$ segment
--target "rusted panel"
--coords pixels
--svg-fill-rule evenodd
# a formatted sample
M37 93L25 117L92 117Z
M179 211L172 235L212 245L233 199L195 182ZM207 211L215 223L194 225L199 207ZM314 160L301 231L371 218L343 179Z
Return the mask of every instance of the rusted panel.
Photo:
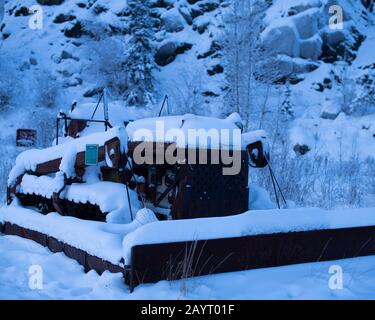
M48 246L49 250L55 253L59 252L63 252L64 244L64 243L53 237L48 237L47 244L47 248Z
M57 159L51 160L37 165L35 172L35 174L40 175L45 175L51 173L53 173L59 171L59 167L61 162L61 158L59 158Z
M75 260L80 264L85 267L86 267L86 255L85 251L76 248L68 244L64 243L63 250L64 254L70 258L71 258Z
M60 191L59 193L55 192L54 192L52 196L52 202L53 206L57 213L61 214L59 215L64 215L64 205L59 197Z
M15 182L14 185L8 186L7 187L7 205L10 205L13 200L16 193L17 187L22 181L24 174L22 174L17 177Z
M81 132L85 129L87 125L87 122L88 121L72 119L74 120L71 120L67 130L70 137L77 138L80 132Z
M105 151L107 152L109 160L110 158L112 166L112 168L117 168L120 166L121 158L121 153L120 142L118 138L117 138L109 140L105 144Z
M147 164L165 164L165 153L168 148L174 144L169 143L155 142L140 142L128 141L128 155L133 159L134 163L139 164L142 160ZM144 152L144 150L152 150L152 153ZM140 146L136 153L135 151L138 146Z
M233 175L224 175L223 170L224 166L221 164L211 164L181 165L177 176L181 177L178 186L178 192L173 205L172 211L174 219L184 219L202 217L209 217L231 215L242 213L248 210L249 195L248 182L248 163L246 157L241 157L241 168L239 174Z
M56 211L55 210L52 199L44 197L39 195L31 194L25 194L18 192L17 191L16 195L22 206L27 207L31 206L36 208L43 214L47 214L51 212Z
M115 265L109 262L106 262L106 270L110 271L112 273L121 273L125 276L123 277L126 278L127 274L125 267L122 267L118 265Z
M86 258L86 269L89 270L97 270L95 271L99 274L101 274L105 271L109 269L108 268L105 261L102 259L95 256L89 255L87 255Z
M78 203L65 199L55 197L54 199L47 198L42 196L33 194L29 194L17 193L16 195L20 202L22 206L27 207L31 206L36 208L43 214L47 214L51 212L57 211L61 215L72 216L81 219L85 220L102 221L106 221L107 212L102 212L99 206L95 204L87 203Z
M154 164L158 165L157 160L159 160L159 166L166 167L165 158L165 153L168 148L176 148L175 155L179 155L181 160L186 160L176 164L178 180L177 195L173 202L171 210L172 214L175 219L181 219L201 217L208 217L230 215L242 213L248 210L249 195L248 182L248 153L244 150L232 150L228 152L227 150L205 149L178 149L175 144L151 142L130 142L128 144L130 155L136 164L140 162L136 159L139 155L146 163L145 168L149 164ZM227 174L226 170L232 167L233 163L226 163L223 159L224 155L229 157L234 161L239 161L239 173ZM134 150L142 143L144 143L143 148L152 148L153 153L148 154L134 153ZM155 196L152 192L151 187L146 194L146 199L151 202L155 202ZM251 150L257 150L263 154L262 143L257 144L253 144ZM147 177L147 171L142 175ZM140 165L135 170L139 170Z
M36 231L24 228L12 223L6 222L4 228L4 233L11 235L14 235L22 237L22 238L31 239L36 242L42 245L43 246L47 246L47 237L46 235Z
M259 235L232 238L169 243L133 246L131 255L132 259L130 276L128 280L129 284L132 288L141 283L150 283L165 279L172 280L187 277L227 272L311 262L334 260L375 254L375 226L365 227L321 230Z
M18 129L16 133L16 146L21 147L31 147L35 146L36 142L37 134L36 130L28 129Z
M175 143L154 142L142 141L128 141L128 153L134 160L134 152L137 147L141 146L136 154L139 156L142 150L152 150L153 152L149 154L142 154L142 158L144 158L147 164L165 164L165 156L166 152L173 154L179 157L178 159L181 164L185 159L187 164L193 164L199 163L204 164L211 164L211 160L215 164L221 162L214 162L216 158L215 156L220 159L220 157L227 151L221 149L201 148L178 148ZM247 157L246 151L238 150L230 151L239 154L239 157ZM163 160L163 163L157 163L157 160ZM261 141L259 142L261 147L262 147ZM252 147L255 148L255 145Z
M64 215L71 216L81 219L85 220L100 221L105 222L106 218L107 212L102 212L99 206L95 204L88 203L77 203L66 199L62 199L61 202L63 209Z
M129 183L130 179L131 178L126 179L125 172L115 168L107 167L104 166L100 168L102 177L104 181L109 181L124 184L127 180Z
M106 271L109 271L113 273L120 273L124 274L124 268L115 265L96 256L95 256L88 254L86 256L86 269L89 270L94 270L99 274L101 274Z
M69 245L53 237L48 236L45 234L7 222L4 224L0 224L0 232L5 234L17 236L37 242L55 253L58 252L62 252L70 258L74 259L83 266L85 271L94 270L100 274L107 270L113 273L121 273L126 277L126 270L122 267L97 257L93 256L82 250Z
M152 142L144 141L128 141L128 150L129 154L132 154L137 146L142 145L148 148L153 148L154 152L161 150L163 155L165 154L165 150L173 143Z
M53 160L47 161L43 163L38 164L34 173L38 175L44 175L52 173L59 171L60 164L62 159L58 158ZM85 151L77 153L75 167L78 168L82 168L86 167L85 164ZM110 145L116 152L120 153L120 141L117 137L107 140L106 145ZM105 160L105 146L99 146L98 161L100 162ZM121 157L121 155L116 153L114 157L117 159ZM114 163L117 165L119 163Z

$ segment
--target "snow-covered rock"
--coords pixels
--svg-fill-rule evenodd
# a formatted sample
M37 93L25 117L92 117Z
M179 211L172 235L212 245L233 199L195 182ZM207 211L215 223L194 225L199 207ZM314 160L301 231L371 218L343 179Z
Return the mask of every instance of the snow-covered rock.
M323 103L321 113L321 118L325 119L329 119L334 120L338 115L341 111L341 106L336 103L335 103L330 100L327 100Z
M362 30L357 29L358 21L364 21L364 17L361 4L353 4L343 0L339 2L343 10L343 30L329 26L330 19L333 15L330 10L333 3L319 0L299 0L287 1L277 0L267 12L266 17L267 27L262 33L262 38L263 42L267 47L271 47L276 53L315 61L329 59L330 62L337 60L339 55L343 55L342 50L339 45L346 39L347 41L346 46L348 51L354 51L348 55L348 59L353 58L356 48L363 40Z
M322 40L319 36L314 36L308 39L302 40L301 39L300 46L300 57L305 59L318 60L322 52Z
M318 21L320 14L319 9L317 8L312 8L307 10L306 10L297 15L293 18L294 25L298 31L299 37L301 39L307 39L313 37L319 30Z
M184 21L177 8L173 8L173 9L167 11L161 15L161 20L163 21L166 31L171 32L178 32L183 30L184 28Z
M175 42L168 42L164 44L157 50L155 57L156 63L160 66L165 66L174 61L175 58L177 54L176 52L177 48L177 46Z
M298 57L300 51L299 44L296 31L294 27L286 24L287 25L280 25L268 27L262 34L264 44L267 48L271 48L279 54L283 54L287 55L291 57Z

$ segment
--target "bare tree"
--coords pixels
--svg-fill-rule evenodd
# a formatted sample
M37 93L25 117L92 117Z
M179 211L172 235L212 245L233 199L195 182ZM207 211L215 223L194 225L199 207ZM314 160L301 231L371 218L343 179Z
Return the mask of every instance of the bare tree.
M244 0L242 1L232 1L228 13L224 15L225 29L225 34L223 43L226 66L226 78L229 91L226 102L231 111L235 111L239 113L246 122L246 127L250 127L249 123L253 114L258 112L267 102L268 96L271 92L270 84L276 79L275 70L277 73L276 56L271 48L268 48L263 45L260 36L264 28L264 24L263 19L268 6L266 2L262 0Z

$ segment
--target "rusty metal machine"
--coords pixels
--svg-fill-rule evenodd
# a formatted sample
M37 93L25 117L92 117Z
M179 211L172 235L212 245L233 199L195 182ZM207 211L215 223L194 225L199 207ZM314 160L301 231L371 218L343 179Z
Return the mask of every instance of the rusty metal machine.
M9 184L8 191L8 205L16 197L24 207L36 207L43 214L55 211L63 215L70 215L83 219L105 221L108 212L102 212L97 203L80 203L72 197L61 197L72 185L85 184L87 170L92 170L92 165L87 164L87 151L84 147L90 144L98 144L97 158L94 164L97 168L98 181L106 181L126 186L126 192L135 192L141 205L152 209L160 219L180 219L221 216L241 213L248 210L249 196L248 178L250 165L254 167L265 167L267 163L265 135L262 131L253 136L249 143L235 150L228 150L228 155L239 158L239 167L236 174L223 175L223 170L228 164L223 163L220 157L222 151L218 148L204 147L197 146L193 158L187 154L193 150L188 146L177 146L170 142L147 141L152 148L152 155L149 163L139 164L134 160L134 151L144 142L135 140L130 136L126 142L124 137L119 137L113 132L125 131L125 120L122 127L113 128L108 119L76 118L73 111L69 116L60 112L57 118L56 138L53 146L42 151L48 160L39 155L32 168L21 169ZM74 156L74 172L68 175L64 173L60 186L52 192L44 192L37 188L33 190L32 186L23 187L31 177L40 178L44 176L49 177L61 171L61 167L66 149L71 146L79 145L78 150ZM226 130L241 130L240 126L229 119L218 119L194 116L190 115L189 121L194 123L188 127L198 129L203 123L210 129L215 129L215 124ZM143 123L154 128L156 121L164 121L178 128L186 121L182 116L172 116L136 120L128 124L131 132L136 127L144 127ZM158 163L157 158L163 158L168 149L174 146L176 153L183 154L185 159L179 159L173 163ZM102 132L84 135L85 130L94 124ZM199 160L202 150L208 155L205 163L201 164ZM62 121L64 125L64 136L59 138L59 125ZM128 201L130 212L133 204ZM217 156L214 164L211 158ZM209 121L213 121L212 127Z
M170 280L215 273L337 259L375 254L375 219L364 213L368 225L351 223L356 219L340 220L340 216L322 215L324 224L316 223L315 217L304 212L286 212L291 226L283 222L285 213L278 210L269 213L249 211L249 168L260 168L268 166L270 170L266 136L263 131L243 133L239 115L233 114L224 120L193 115L148 117L138 109L130 116L131 109L113 103L110 109L103 94L103 109L100 113L99 103L79 106L74 104L68 114L60 113L57 118L56 139L50 148L26 151L20 154L9 176L7 197L9 206L0 209L0 232L33 240L55 252L63 252L83 265L86 271L95 270L99 273L106 271L122 273L131 290L139 284L154 282L164 279ZM183 138L198 130L198 134L191 141ZM203 143L199 138L209 132L213 133ZM215 135L215 130L229 134L232 140L225 135ZM164 134L158 132L162 126ZM231 163L227 159L238 159Z

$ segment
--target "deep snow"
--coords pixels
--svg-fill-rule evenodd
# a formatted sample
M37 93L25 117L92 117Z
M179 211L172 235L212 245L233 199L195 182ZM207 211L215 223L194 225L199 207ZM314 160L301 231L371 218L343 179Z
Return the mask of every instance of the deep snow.
M131 294L122 281L120 274L105 273L100 277L93 271L85 274L82 267L76 262L66 257L61 253L53 254L43 247L31 241L12 236L0 236L0 299L371 299L375 298L375 256L365 257L335 261L305 264L204 276L185 281L181 280L172 282L162 281L156 284L146 285L141 285ZM29 281L28 271L31 265L40 265L43 269L43 290L31 290L28 285ZM343 289L332 290L329 288L330 268L334 265L339 265L343 271Z

